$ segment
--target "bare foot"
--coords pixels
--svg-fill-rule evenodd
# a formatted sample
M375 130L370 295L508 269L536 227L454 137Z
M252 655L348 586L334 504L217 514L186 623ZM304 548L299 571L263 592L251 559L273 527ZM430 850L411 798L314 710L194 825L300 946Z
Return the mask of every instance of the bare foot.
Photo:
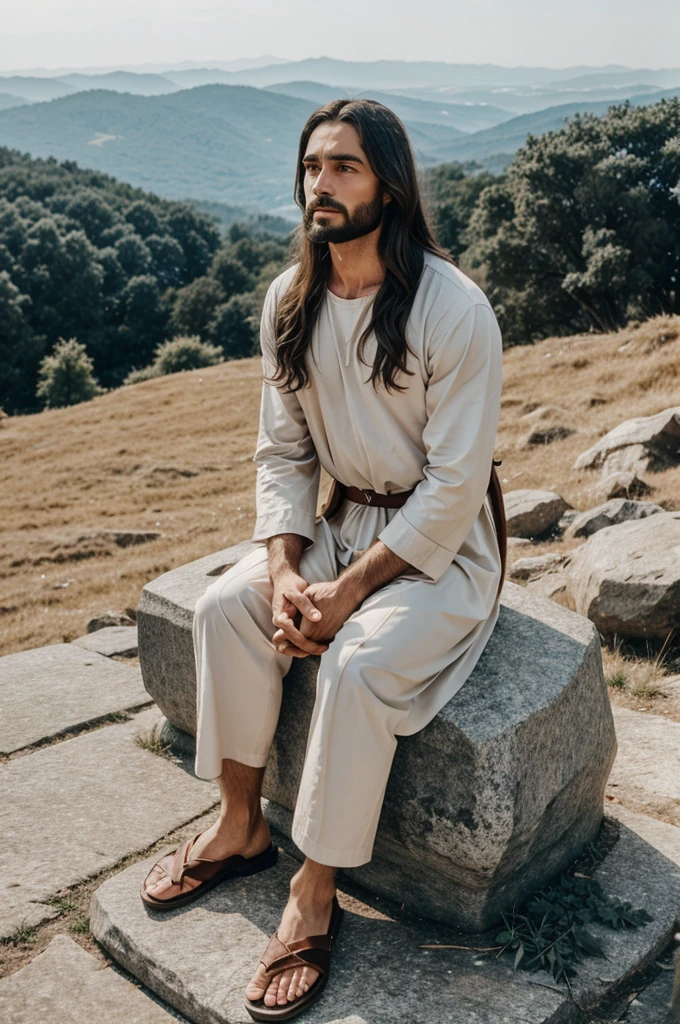
M277 933L280 940L285 943L293 942L313 935L325 934L329 928L332 911L332 903L335 892L334 886L313 893L299 885L294 877L291 883L291 895L283 913ZM245 992L247 998L255 1002L264 997L265 1006L283 1005L300 997L311 987L319 973L317 967L308 966L286 970L278 974L267 983L265 968L260 964Z
M264 816L260 813L255 821L248 824L239 823L221 817L195 840L188 859L201 858L219 860L237 854L246 857L253 857L267 849L271 842L270 831ZM145 885L146 892L158 899L168 899L182 893L188 892L200 884L200 880L185 877L180 885L173 884L171 880L172 863L174 852L163 857L153 868Z

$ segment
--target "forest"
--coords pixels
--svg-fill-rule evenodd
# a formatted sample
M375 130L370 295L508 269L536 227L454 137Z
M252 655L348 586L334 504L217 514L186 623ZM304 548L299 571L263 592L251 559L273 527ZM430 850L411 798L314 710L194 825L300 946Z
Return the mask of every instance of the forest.
M151 366L164 343L177 338L198 339L225 360L257 354L259 316L266 288L291 258L287 239L236 222L224 230L217 219L189 204L162 198L71 162L36 158L0 147L0 406L8 413L34 412L44 405L37 391L41 365L64 340L75 339L83 348L101 388L119 388L129 376ZM472 164L443 164L421 172L423 198L438 239L486 292L498 317L506 348L550 336L592 331L594 336L661 313L680 313L680 98L646 106L614 105L603 115L577 114L561 129L530 137L500 176Z

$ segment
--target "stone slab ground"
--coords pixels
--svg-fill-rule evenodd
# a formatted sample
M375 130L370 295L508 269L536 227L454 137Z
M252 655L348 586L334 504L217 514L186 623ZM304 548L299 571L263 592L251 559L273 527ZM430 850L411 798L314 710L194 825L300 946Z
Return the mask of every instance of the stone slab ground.
M620 799L629 809L657 817L676 826L680 826L680 724L661 716L615 707L613 709L618 745L617 755L607 783L607 793Z
M150 703L151 699L144 687L139 667L117 663L109 658L72 644L57 644L24 651L0 657L0 690L4 712L0 718L0 753L7 754L102 718L114 712L134 709Z
M673 973L669 970L664 972L631 1002L625 1018L625 1024L677 1024L678 1016L674 1018L670 1008L670 1003L673 985Z
M103 967L102 963L66 935L56 935L46 949L25 967L0 982L0 1019L7 1024L93 1024L174 1024L178 1024L182 1018L158 1004L154 999L110 967Z
M218 799L217 787L193 776L188 770L137 745L136 735L150 731L159 718L156 710L148 710L121 724L111 724L87 733L28 753L0 765L0 830L3 852L0 862L0 936L9 936L22 925L34 926L52 916L50 907L37 902L117 864L124 856L143 851L167 833L208 810ZM110 672L122 667L105 660Z
M489 945L488 934L483 943L437 923L395 912L395 906L381 900L383 915L362 914L359 904L349 903L335 953L330 982L320 1002L304 1014L306 1024L443 1024L586 1024L595 1008L618 993L635 972L644 970L669 943L680 912L680 869L624 825L618 842L594 873L608 892L648 910L655 919L644 928L620 932L593 925L609 959L592 959L583 964L572 984L573 998L564 984L556 985L547 974L513 973L508 961L482 952L454 949L426 950L422 945ZM155 858L136 864L106 881L93 895L90 918L93 935L112 956L166 1002L196 1024L251 1024L243 1003L243 991L278 921L297 862L284 853L275 869L219 887L195 905L163 915L146 910L138 896L139 884Z
M112 626L100 629L76 639L71 642L85 649L109 657L135 657L138 651L137 626Z

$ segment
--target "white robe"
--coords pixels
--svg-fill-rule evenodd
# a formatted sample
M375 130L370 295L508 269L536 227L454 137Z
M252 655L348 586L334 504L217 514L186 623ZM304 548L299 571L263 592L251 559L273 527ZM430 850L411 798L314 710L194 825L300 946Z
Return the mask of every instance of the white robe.
M367 383L376 342L372 336L366 346L367 367L358 361L356 347L373 296L345 300L328 291L311 342L310 388L289 394L264 381L257 449L257 516L252 539L259 542L279 533L298 533L309 540L300 560L300 574L310 583L334 578L378 537L411 567L371 594L347 620L320 659L316 698L293 823L293 839L307 857L337 867L355 867L369 861L397 737L420 731L468 679L498 619L501 558L487 491L500 408L502 343L496 318L483 292L455 266L428 253L407 326L412 376L397 375L409 390L388 393ZM198 601L194 623L198 694L197 775L215 779L227 757L258 768L266 764L292 659L274 647L266 545L261 545L215 580ZM316 515L321 465L340 482L385 493L416 488L400 509L344 502L329 520ZM260 323L264 373L274 372L276 302L295 274L292 266L271 283Z

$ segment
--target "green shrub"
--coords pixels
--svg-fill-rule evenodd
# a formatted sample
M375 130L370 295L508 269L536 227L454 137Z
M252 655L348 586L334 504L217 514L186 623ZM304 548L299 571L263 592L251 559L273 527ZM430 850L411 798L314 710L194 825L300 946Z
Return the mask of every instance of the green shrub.
M201 341L200 337L195 336L179 336L163 342L156 348L154 362L146 367L133 370L125 377L124 385L135 384L152 378L184 371L197 369L217 364L224 360L224 353L220 348Z
M161 375L154 363L143 368L134 369L126 376L123 382L124 385L130 385L139 383L157 377Z
M42 360L39 370L39 380L35 395L43 399L45 407L50 408L70 406L90 399L103 392L93 374L93 362L86 352L85 346L73 338L66 340L60 338L52 353Z
M224 357L221 349L202 341L197 335L191 336L184 336L180 335L159 345L155 351L154 365L157 369L160 375L168 374L210 366L223 361Z

